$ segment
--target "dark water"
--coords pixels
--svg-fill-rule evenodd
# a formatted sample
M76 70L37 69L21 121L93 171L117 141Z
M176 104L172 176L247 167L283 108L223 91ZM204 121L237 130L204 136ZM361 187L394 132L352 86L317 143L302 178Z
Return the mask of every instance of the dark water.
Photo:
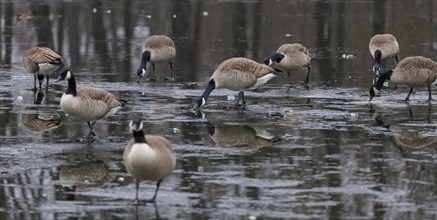
M423 88L415 90L409 105L397 101L405 98L409 88L387 88L382 96L369 103L368 90L372 82L372 60L368 50L368 41L373 34L385 32L394 34L400 43L401 58L416 55L437 59L437 3L433 0L416 1L106 1L0 1L0 62L0 136L0 219L357 219L436 219L437 211L437 102L426 103L427 91ZM246 93L248 108L244 111L227 110L223 108L236 93L228 90L215 90L201 113L192 112L188 107L201 92L207 79L221 61L231 57L244 56L260 61L282 44L296 41L307 46L313 56L309 90L298 85L304 77L305 70L292 73L294 85L290 90L285 84L286 77L274 79L264 87ZM65 82L51 83L48 91L35 94L32 90L33 78L21 65L22 52L30 46L49 46L62 55L75 73L79 85L103 88L127 100L130 105L115 116L97 122L95 129L100 138L90 145L74 141L87 132L87 124L67 116L60 110L59 101L66 86ZM135 187L123 165L122 154L130 134L127 127L132 115L141 115L145 120L145 132L162 135L172 141L177 157L177 168L161 185L156 205L137 207L129 205L135 194ZM177 48L175 68L176 82L171 84L162 80L170 72L166 64L156 66L159 80L156 84L145 82L147 97L140 97L134 73L139 63L142 41L151 34L165 34L174 38ZM155 183L143 182L139 196L146 199L153 194ZM16 20L16 13L33 15L32 19ZM51 123L50 130L41 130L37 123ZM395 66L394 60L387 60L385 66L390 69Z

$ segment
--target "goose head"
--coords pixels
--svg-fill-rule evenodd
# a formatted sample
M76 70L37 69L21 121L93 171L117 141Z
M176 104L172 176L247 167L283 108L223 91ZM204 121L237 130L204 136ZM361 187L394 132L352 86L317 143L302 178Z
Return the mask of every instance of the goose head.
M147 66L147 62L150 61L151 53L148 51L144 51L142 55L140 66L138 68L136 73L137 75L137 83L140 83L141 78L146 74Z
M134 119L130 121L129 126L131 132L137 132L142 131L143 127L143 123L141 119L139 118L134 118Z
M68 80L72 78L73 76L72 72L67 68L64 68L64 70L63 68L59 74L58 78L57 78L56 82L64 80Z

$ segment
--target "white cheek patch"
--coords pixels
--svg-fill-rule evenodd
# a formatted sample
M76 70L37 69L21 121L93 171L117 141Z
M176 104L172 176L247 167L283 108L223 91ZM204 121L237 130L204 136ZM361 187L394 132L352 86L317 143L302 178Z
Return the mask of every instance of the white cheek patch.
M146 73L146 71L143 67L142 69L142 75L143 77Z
M67 79L67 80L71 78L71 73L72 72L68 71L66 76L65 79Z
M381 91L375 88L374 89L375 95L381 95Z
M204 106L206 103L206 102L205 98L202 98L202 103L200 107Z
M272 65L273 62L272 59L269 59L269 65L268 63L269 66Z

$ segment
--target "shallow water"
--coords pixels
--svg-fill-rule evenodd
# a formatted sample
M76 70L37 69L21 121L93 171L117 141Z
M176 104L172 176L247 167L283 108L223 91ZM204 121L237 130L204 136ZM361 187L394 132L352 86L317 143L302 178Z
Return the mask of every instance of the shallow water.
M424 1L376 1L383 4L366 1L309 2L305 1L233 1L229 2L149 1L43 1L31 4L26 1L1 1L0 130L0 219L278 219L435 219L437 214L437 151L437 102L426 103L427 93L425 88L418 88L408 104L399 101L405 98L409 88L401 87L395 90L391 85L369 103L368 91L372 81L372 60L367 48L368 41L374 33L389 32L397 36L401 49L401 58L418 54L437 60L437 13L435 0ZM204 87L206 80L222 60L235 56L244 56L260 61L284 42L300 42L308 47L313 57L309 90L300 86L305 70L292 73L293 86L288 89L286 76L275 79L259 89L246 92L247 110L234 110L224 108L237 92L216 89L201 112L194 112L189 107ZM32 92L33 80L21 65L22 52L27 48L36 45L52 47L64 57L76 75L78 85L103 88L127 100L129 105L114 116L97 122L95 130L100 138L91 144L76 142L89 131L86 124L66 115L60 110L59 101L67 82L50 83L48 91ZM135 114L145 118L145 132L164 136L172 142L177 158L176 170L161 184L156 205L136 207L129 204L135 195L135 187L123 164L122 154L129 138L128 123ZM143 39L151 34L167 34L175 40L177 51L175 67L176 82L172 84L162 80L170 72L167 65L157 65L158 83L144 82L146 96L140 96L134 73L137 67ZM140 197L144 199L152 196L155 186L154 182L143 182L140 188ZM18 12L36 16L32 19L16 21L14 16ZM394 59L385 63L386 68L395 67Z

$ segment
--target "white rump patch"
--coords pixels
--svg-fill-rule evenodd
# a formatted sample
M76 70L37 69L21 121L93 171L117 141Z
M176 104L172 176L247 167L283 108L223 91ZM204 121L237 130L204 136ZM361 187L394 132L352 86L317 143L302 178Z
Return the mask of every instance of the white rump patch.
M258 78L256 84L251 87L250 88L250 89L254 89L260 86L265 84L271 79L276 78L274 77L278 76L272 73L268 73L270 74L267 74L262 77Z
M104 116L107 117L114 115L117 111L121 109L121 106L118 106L113 108ZM142 125L141 126L142 128Z

